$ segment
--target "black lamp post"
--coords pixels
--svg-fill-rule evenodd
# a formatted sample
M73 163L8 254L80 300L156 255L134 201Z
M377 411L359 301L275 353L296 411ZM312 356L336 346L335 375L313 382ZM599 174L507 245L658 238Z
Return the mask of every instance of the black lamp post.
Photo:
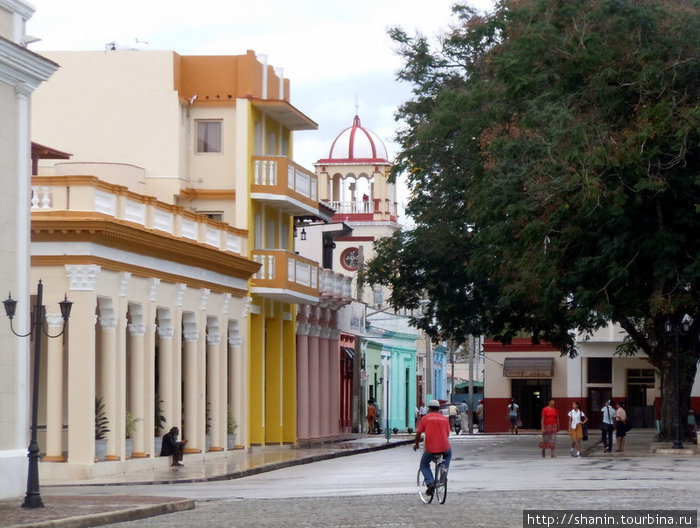
M43 285L41 279L38 284L36 301L34 311L34 319L31 330L25 334L20 334L15 331L12 325L12 321L16 311L17 301L11 298L11 294L3 303L7 316L10 320L11 331L18 337L27 337L33 334L34 340L34 358L32 404L31 440L28 449L28 459L29 459L26 495L22 507L27 508L37 508L44 507L40 494L38 463L39 459L39 448L37 440L37 423L40 367L41 347L41 335L42 331L49 338L61 337L66 327L56 336L49 335L43 323L45 308L43 304ZM64 298L59 304L62 316L65 322L69 319L73 303Z
M674 429L675 437L672 446L673 449L683 449L681 430L681 408L680 401L681 397L680 386L680 368L679 345L679 335L687 333L689 331L691 323L689 316L684 316L680 325L674 324L669 320L666 321L665 328L667 334L674 336L674 373L676 388L676 410L674 418Z

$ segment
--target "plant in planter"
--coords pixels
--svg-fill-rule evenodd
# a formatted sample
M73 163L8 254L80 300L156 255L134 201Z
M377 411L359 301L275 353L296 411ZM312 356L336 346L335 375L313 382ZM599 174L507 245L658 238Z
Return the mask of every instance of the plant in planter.
M164 401L156 397L155 405L154 428L154 437L161 437L161 431L165 431L166 417L162 413L162 409L161 405Z
M162 406L163 400L159 398L157 394L156 394L154 410L155 408L154 423L154 452L156 456L160 455L162 444L162 434L166 429L166 418L162 412Z
M95 399L95 439L96 443L95 448L95 458L98 460L105 460L106 456L106 436L109 431L109 421L106 415L105 405L102 397Z
M227 410L227 448L230 450L234 449L235 445L235 435L237 427L236 421L233 417L232 410L230 405L228 405Z
M136 429L136 424L143 419L139 417L134 417L130 411L127 411L125 417L125 435L127 440L126 443L126 453L127 457L131 456L133 442L132 437Z

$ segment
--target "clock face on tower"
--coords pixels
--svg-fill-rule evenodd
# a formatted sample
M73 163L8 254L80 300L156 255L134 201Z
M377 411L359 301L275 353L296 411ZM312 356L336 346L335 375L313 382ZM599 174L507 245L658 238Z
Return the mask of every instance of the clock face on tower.
M357 271L359 264L359 249L355 247L351 247L346 249L341 253L340 260L341 264L346 270L351 271Z

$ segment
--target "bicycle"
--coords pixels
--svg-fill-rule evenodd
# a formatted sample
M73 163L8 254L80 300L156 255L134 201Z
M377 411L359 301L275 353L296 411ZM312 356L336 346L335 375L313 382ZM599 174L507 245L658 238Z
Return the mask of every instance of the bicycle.
M419 496L422 502L426 504L431 503L434 497L437 496L438 501L441 505L445 503L447 492L447 471L444 464L444 459L442 454L434 454L432 458L431 464L435 464L433 472L435 480L435 488L433 494L428 494L424 476L419 467L417 475L417 485Z

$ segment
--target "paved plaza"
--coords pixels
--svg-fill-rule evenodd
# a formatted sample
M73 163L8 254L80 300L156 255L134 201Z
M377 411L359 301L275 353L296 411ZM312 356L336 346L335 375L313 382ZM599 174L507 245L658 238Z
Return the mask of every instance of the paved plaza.
M127 497L152 498L159 501L169 498L184 507L187 501L193 501L195 508L123 523L114 526L146 527L173 526L221 527L312 527L523 526L523 510L583 509L604 512L615 510L695 510L700 500L700 455L651 454L653 432L640 430L631 435L626 453L603 454L594 436L586 444L583 458L569 457L566 436L558 437L557 458L542 458L538 452L538 435L481 435L452 437L453 457L446 505L420 503L415 488L418 455L407 445L397 442L392 448L376 451L364 445L361 455L321 457L317 452L313 463L288 466L240 478L199 482L183 477L178 484L174 477L169 484L143 484L133 479L120 485L62 486L44 486L41 493L47 505L64 503L78 497L84 502L100 505ZM35 522L22 526L43 526Z

